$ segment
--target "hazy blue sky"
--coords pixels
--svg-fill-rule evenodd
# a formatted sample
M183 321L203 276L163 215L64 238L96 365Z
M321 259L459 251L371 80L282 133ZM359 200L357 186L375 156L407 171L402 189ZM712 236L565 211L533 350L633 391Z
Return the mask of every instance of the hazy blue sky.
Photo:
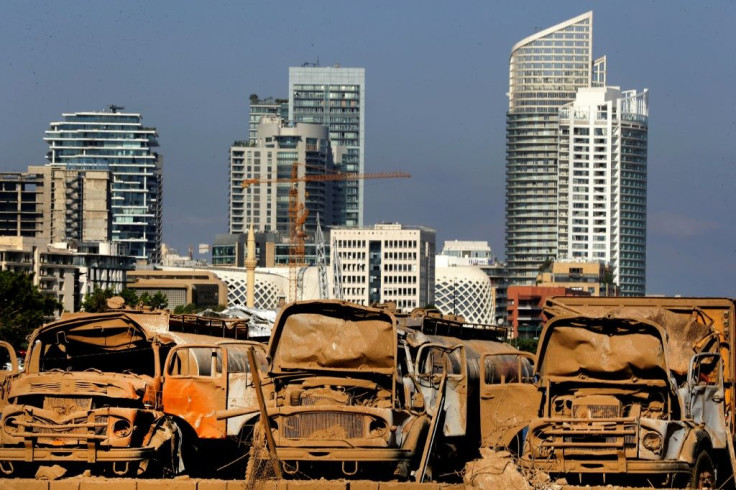
M387 221L429 226L438 230L438 250L445 239L487 240L497 255L504 255L504 137L510 46L533 32L594 9L594 55L608 54L608 82L626 89L650 89L648 264L648 294L736 295L736 197L736 109L733 86L736 76L736 2L707 2L395 1L227 2L148 1L102 2L98 0L57 2L3 1L0 5L0 171L24 171L29 164L45 164L44 130L64 112L100 110L113 103L143 114L145 124L157 127L164 161L164 241L184 252L189 244L210 243L216 233L226 232L228 150L233 141L247 137L248 95L288 97L288 67L314 62L366 68L366 172L397 170L411 172L413 179L366 181L365 224Z

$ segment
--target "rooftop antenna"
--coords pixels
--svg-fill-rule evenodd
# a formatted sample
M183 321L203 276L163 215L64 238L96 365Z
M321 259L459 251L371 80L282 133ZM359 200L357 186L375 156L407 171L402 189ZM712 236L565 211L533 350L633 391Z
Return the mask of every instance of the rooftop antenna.
M319 67L320 65L319 58L318 56L316 62L304 62L302 65L302 67Z
M112 104L108 106L108 109L113 113L117 113L120 111L126 109L124 108L126 107L122 106Z

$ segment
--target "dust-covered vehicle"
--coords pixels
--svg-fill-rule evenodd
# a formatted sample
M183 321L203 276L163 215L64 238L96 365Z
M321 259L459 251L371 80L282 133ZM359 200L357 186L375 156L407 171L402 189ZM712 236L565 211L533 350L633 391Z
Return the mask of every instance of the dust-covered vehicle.
M711 488L731 474L732 447L730 381L725 384L723 348L730 350L729 330L733 315L733 305L729 300L720 304L717 322L698 307L697 301L681 299L671 302L672 310L657 306L657 299L641 298L605 299L592 298L587 301L609 303L608 308L584 306L586 299L559 300L540 337L536 371L542 396L541 415L529 425L522 465L589 482L630 482L639 475L640 481L668 485L689 485L698 488ZM726 336L714 326L726 320Z
M157 337L158 330L166 331L165 316L114 312L110 313L69 315L64 319L39 327L30 337L24 373L11 381L6 405L0 417L0 470L7 475L26 468L33 469L41 463L94 466L100 465L109 472L119 474L136 474L150 468L174 470L177 444L175 427L159 408L161 360L166 355L165 346Z
M266 354L265 345L256 341L230 340L205 341L201 336L169 332L169 336L177 340L177 345L171 349L165 362L162 393L162 411L173 418L183 440L182 455L187 473L199 476L226 478L243 478L246 459L253 435L253 429L260 413L253 387L249 351L253 352L257 370L265 372L266 364Z
M362 306L341 301L325 300L292 303L284 308L276 321L269 345L269 365L264 387L268 415L266 423L273 437L274 449L269 452L266 445L256 443L266 438L262 429L257 431L247 478L258 477L252 473L259 462L276 457L285 476L358 477L370 479L408 479L419 463L431 418L421 392L404 376L410 372L409 360L404 349L398 349L397 319L387 310Z
M439 416L439 429L431 449L430 470L433 478L460 472L468 461L479 457L480 448L508 449L517 455L520 449L524 430L538 410L539 396L533 378L534 355L519 350L505 342L507 329L495 326L466 324L463 318L440 314L436 311L414 311L409 318L400 318L400 322L405 328L400 330L400 348L405 349L412 362L414 383L421 391L430 414ZM445 379L444 387L439 385L443 375Z
M72 471L90 470L94 473L125 476L166 476L201 468L212 471L208 475L219 476L215 470L243 460L249 449L242 434L249 415L258 412L258 405L253 401L247 352L253 348L260 364L265 364L265 346L256 342L221 338L184 331L170 331L170 317L167 313L121 310L102 313L65 314L61 320L39 327L30 337L24 373L11 376L5 405L0 416L0 471L7 476L31 472L42 465L58 464ZM225 322L193 326L197 331L237 335L238 328L227 330ZM201 463L211 460L216 463L208 466Z

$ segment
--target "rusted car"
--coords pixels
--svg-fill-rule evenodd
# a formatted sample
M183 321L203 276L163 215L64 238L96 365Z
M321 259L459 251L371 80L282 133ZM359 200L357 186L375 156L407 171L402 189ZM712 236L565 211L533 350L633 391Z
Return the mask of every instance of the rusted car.
M110 313L74 315L38 328L30 338L24 373L12 380L6 405L0 416L0 469L5 474L11 474L24 467L32 468L42 463L55 463L71 465L101 465L108 471L118 474L134 474L145 471L150 466L173 469L177 432L171 422L158 408L161 367L166 348L150 324L161 320L160 329L165 330L164 317L114 312Z
M249 396L249 366L243 352L252 347L263 364L266 347L255 342L225 339L204 335L170 331L168 313L121 310L95 314L87 313L67 314L60 320L41 327L31 335L24 372L11 378L6 404L0 415L0 471L7 475L21 474L40 465L58 464L70 469L89 469L96 473L115 475L171 475L195 468L216 469L242 459L249 447L241 446L239 455L232 452L233 445L241 439L249 414L259 409ZM217 464L206 467L204 456L216 458Z
M269 367L264 386L267 402L267 425L273 437L274 451L270 452L257 440L266 436L258 430L248 466L248 478L253 477L253 470L259 462L276 456L284 476L359 477L370 479L407 479L418 466L431 418L420 390L405 376L411 370L405 349L398 349L397 319L389 311L338 301L300 301L286 306L277 318L269 345Z
M543 329L538 347L536 373L542 395L540 415L529 425L522 462L523 466L535 468L586 482L630 482L639 475L640 481L672 486L688 484L697 488L714 488L719 479L718 470L730 475L732 444L724 400L724 370L717 333L708 322L701 322L696 309L691 307L692 316L680 317L664 310L610 307L605 314L577 305L556 311Z
M504 341L506 337L506 329L485 325L468 326L462 319L434 314L415 316L401 323L407 328L400 330L400 346L406 349L413 360L413 377L423 396L431 416L439 409L441 428L431 449L432 455L428 477L459 473L468 461L479 457L479 450L484 447L509 449L517 455L520 450L523 432L537 411L539 399L533 376L534 355L518 350ZM444 374L446 381L441 391L439 382ZM441 397L442 403L439 407L437 402Z
M169 332L168 336L174 338L178 344L170 350L165 364L162 393L162 411L173 418L183 437L183 458L187 472L198 476L243 478L246 458L253 435L253 427L259 415L259 407L252 385L252 375L248 352L252 350L257 364L256 369L266 372L266 353L264 344L252 341L221 340L205 342L202 336Z

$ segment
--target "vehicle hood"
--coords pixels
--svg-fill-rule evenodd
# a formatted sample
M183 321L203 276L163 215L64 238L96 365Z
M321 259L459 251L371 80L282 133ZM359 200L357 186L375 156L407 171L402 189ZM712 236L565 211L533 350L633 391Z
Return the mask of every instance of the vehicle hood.
M537 355L536 373L543 378L549 377L586 379L608 381L626 381L635 378L642 380L648 379L669 380L669 370L666 351L666 333L658 324L644 320L616 318L602 318L579 316L556 317L547 323L541 334Z
M66 314L59 320L42 326L35 330L30 340L29 345L33 343L38 337L56 335L63 331L68 340L91 345L108 350L123 350L131 348L137 343L143 341L151 341L155 336L168 330L168 316L161 314L127 312L83 313Z
M275 375L291 371L332 371L372 373L391 375L395 370L395 364L397 344L396 318L387 311L336 300L294 302L283 309L276 321L269 345L270 372Z

